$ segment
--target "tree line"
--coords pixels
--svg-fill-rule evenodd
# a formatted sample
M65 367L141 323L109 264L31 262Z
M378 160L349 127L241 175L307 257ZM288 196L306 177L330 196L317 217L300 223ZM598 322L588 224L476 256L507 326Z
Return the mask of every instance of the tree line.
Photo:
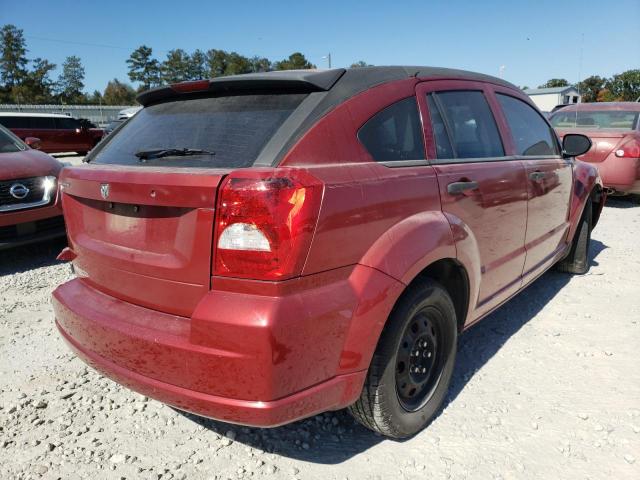
M541 88L567 87L572 86L576 88L582 96L582 101L587 103L596 102L631 101L638 101L640 98L640 69L631 69L608 78L595 75L590 76L579 82L572 84L565 79L561 78L554 78L537 87ZM529 87L523 87L526 91Z
M38 104L49 103L127 105L134 104L136 95L141 91L158 86L182 81L212 78L229 75L277 70L304 69L317 68L302 53L296 52L283 59L274 61L258 56L248 57L233 51L229 52L221 49L197 50L189 53L182 49L171 49L163 60L156 58L151 47L143 45L134 50L126 61L129 81L139 84L136 90L130 84L115 78L109 81L103 91L85 92L85 70L80 58L74 55L66 57L61 66L61 72L55 80L51 76L58 66L40 57L31 59L27 57L27 47L23 31L10 23L0 28L0 103L25 104ZM582 94L584 102L609 101L636 101L640 95L640 69L626 71L608 78L591 76L575 84ZM571 86L567 80L554 78L539 87ZM352 64L351 68L371 66L362 60Z

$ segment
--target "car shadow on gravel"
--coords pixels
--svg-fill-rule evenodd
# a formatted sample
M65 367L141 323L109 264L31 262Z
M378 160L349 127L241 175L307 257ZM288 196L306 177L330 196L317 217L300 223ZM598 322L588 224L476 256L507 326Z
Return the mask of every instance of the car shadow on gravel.
M605 207L609 207L625 209L629 208L640 207L640 195L631 195L623 197L617 196L608 196L605 203Z
M357 424L346 411L329 412L284 426L270 429L240 427L175 410L180 414L194 422L222 436L233 437L236 441L252 447L298 460L321 464L339 464L383 441L391 441ZM451 404L476 372L497 353L507 340L538 313L571 280L571 275L552 271L546 273L524 291L461 336L457 361L448 397L444 406ZM592 240L590 250L591 266L597 266L595 259L607 246L596 240Z
M45 267L60 263L56 258L57 256L66 245L65 237L45 242L31 244L0 251L0 276L10 275L23 272L37 268Z

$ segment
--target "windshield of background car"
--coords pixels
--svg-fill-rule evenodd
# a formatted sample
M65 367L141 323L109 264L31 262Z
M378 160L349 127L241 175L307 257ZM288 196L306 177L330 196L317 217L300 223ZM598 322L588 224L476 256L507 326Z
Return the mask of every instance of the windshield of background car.
M241 95L180 100L157 104L144 108L113 134L109 136L106 144L87 159L92 163L103 164L167 166L176 167L239 168L252 166L263 148L278 129L303 100L307 94L261 94L257 95ZM136 152L165 149L188 149L212 152L185 156L166 156L146 159L143 164Z
M25 145L20 139L4 128L5 127L0 126L0 153L10 153L22 151L26 150L27 147Z
M595 111L561 111L553 115L550 120L553 127L561 129L566 128L608 129L631 130L635 129L638 124L638 119L640 112L626 111Z

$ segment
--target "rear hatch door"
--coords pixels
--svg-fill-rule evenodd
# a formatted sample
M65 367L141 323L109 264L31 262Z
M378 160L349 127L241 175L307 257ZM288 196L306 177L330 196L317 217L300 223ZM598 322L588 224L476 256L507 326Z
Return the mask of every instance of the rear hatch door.
M96 288L120 299L150 308L183 316L190 315L201 297L209 289L216 190L225 173L223 170L172 169L107 165L64 168L60 181L63 192L63 205L70 245L77 257L74 262L76 273Z

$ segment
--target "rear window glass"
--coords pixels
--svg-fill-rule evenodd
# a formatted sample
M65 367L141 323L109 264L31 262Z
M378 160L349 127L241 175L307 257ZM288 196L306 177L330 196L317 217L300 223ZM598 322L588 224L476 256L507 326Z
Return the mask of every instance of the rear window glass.
M278 129L303 100L307 94L270 94L266 95L244 95L183 100L159 104L144 108L127 122L118 132L108 137L108 141L88 159L91 163L106 164L167 166L178 167L239 168L252 166L263 148ZM165 149L188 149L214 152L185 156L166 156L159 158L148 158L142 163L135 153Z
M55 118L56 127L59 129L74 129L79 128L79 124L75 119L69 118L64 118L59 117Z
M640 112L626 111L561 111L554 114L550 119L551 124L556 128L577 128L600 129L610 129L633 130L638 124L638 117Z

